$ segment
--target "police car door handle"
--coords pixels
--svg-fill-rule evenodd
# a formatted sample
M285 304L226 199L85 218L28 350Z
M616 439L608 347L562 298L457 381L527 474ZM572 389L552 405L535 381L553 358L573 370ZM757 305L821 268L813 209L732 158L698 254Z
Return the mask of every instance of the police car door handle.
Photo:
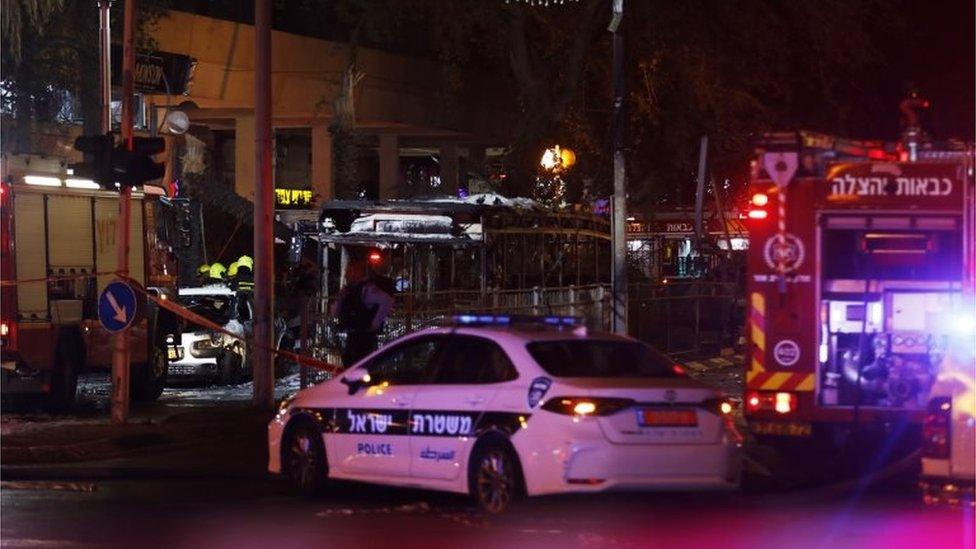
M406 398L400 397L393 397L392 400L393 403L398 406L403 407L409 406L411 404L411 400Z
M466 399L465 402L469 404L474 405L481 404L485 402L485 398L483 397L477 396L473 396Z

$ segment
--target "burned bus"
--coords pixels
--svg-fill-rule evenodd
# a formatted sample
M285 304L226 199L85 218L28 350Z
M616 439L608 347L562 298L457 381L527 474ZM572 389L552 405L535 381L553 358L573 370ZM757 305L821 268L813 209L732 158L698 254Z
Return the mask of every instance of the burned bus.
M352 260L366 260L376 274L389 278L397 304L387 324L386 338L394 337L458 312L478 311L532 314L566 314L584 317L592 328L607 329L610 321L611 232L608 220L587 213L550 211L529 200L485 194L462 199L446 198L376 201L335 200L325 203L313 234L303 230L308 237L318 242L321 271L318 313L323 316L330 301L342 286L346 263Z

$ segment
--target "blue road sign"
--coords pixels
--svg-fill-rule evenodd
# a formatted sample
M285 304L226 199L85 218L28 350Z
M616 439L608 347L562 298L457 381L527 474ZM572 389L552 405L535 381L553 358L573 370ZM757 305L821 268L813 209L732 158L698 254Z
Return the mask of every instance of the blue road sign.
M99 296L98 305L98 313L99 321L106 330L113 333L125 330L131 326L137 314L137 295L135 289L129 284L123 281L113 281L106 286Z

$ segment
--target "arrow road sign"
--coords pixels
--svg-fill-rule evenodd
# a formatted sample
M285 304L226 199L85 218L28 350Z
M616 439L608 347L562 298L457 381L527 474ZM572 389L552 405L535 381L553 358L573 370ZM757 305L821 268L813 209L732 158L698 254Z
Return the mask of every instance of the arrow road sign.
M136 291L131 285L123 281L113 281L106 286L99 296L98 305L98 317L103 327L108 331L113 333L125 330L130 327L136 317L138 304Z

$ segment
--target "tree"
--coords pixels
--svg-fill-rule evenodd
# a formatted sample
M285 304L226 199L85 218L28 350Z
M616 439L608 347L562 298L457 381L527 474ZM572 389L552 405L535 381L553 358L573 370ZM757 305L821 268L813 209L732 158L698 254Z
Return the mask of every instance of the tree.
M653 0L627 2L625 28L627 42L629 123L628 166L631 201L637 204L690 202L692 193L699 135L710 135L714 172L742 184L752 136L765 129L806 127L837 133L855 133L867 115L883 116L873 99L872 76L883 65L876 44L880 35L899 26L893 0L796 2L700 0L681 2ZM513 89L519 110L513 119L512 144L508 157L516 183L508 192L527 195L543 149L556 143L576 149L580 162L568 177L593 179L598 194L608 194L611 174L609 125L610 79L609 0L582 0L546 7L472 0L343 1L338 13L359 29L363 43L438 58L454 76L448 79L461 88L466 67L488 68Z
M84 119L85 133L100 133L100 111L98 13L95 2L54 0L3 0L3 50L0 56L4 69L1 84L3 92L2 112L5 116L3 149L21 152L30 152L29 133L37 123L62 123ZM137 38L139 47L152 47L146 31L162 14L167 0L140 0ZM122 1L115 1L111 10L113 36L121 39ZM78 103L80 112L69 112L72 98Z

